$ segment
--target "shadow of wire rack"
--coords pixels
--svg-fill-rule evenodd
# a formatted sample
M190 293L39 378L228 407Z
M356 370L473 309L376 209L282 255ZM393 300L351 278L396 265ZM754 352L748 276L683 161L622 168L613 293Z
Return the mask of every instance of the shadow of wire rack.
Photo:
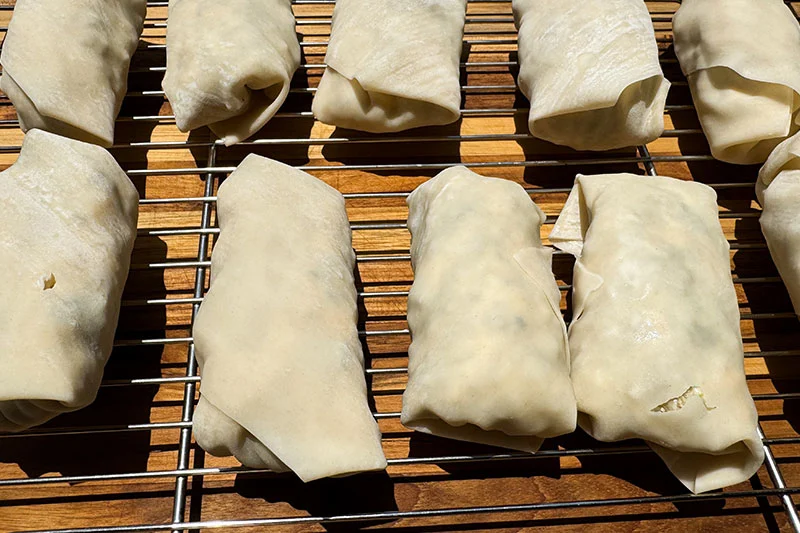
M312 120L310 99L321 74L333 0L294 0L304 59L282 112L252 140L226 149L205 130L181 135L160 89L165 57L166 1L150 1L145 31L132 65L129 90L117 127L117 143L112 151L141 192L140 227L115 347L98 400L90 407L19 435L0 435L0 531L156 531L221 529L236 531L305 531L397 528L406 531L517 531L547 526L563 531L593 530L630 531L643 527L667 531L730 528L758 531L800 530L794 498L800 490L800 329L760 233L753 188L757 167L731 167L711 159L671 46L671 19L678 2L649 2L665 73L673 83L665 118L668 130L648 147L597 154L577 153L532 139L526 128L527 101L515 90L516 36L508 0L469 1L462 70L463 119L455 125L381 137L330 128ZM405 298L412 279L404 198L410 190L442 168L458 163L524 184L549 216L545 236L562 206L575 173L622 171L667 175L709 183L719 194L720 219L731 246L731 265L740 301L748 381L759 411L768 462L750 481L713 494L689 495L640 441L601 444L580 433L549 441L536 457L413 434L399 424L400 395L404 389L408 341ZM191 419L200 380L191 342L191 322L207 287L210 252L216 232L214 213L216 187L250 151L303 167L345 193L358 258L361 330L366 352L371 404L380 425L390 466L387 473L303 484L289 476L243 468L234 461L207 456L192 442ZM4 169L16 159L22 137L12 105L0 99L0 163ZM566 311L572 264L568 256L557 255L554 263ZM7 26L14 0L0 0L0 25Z

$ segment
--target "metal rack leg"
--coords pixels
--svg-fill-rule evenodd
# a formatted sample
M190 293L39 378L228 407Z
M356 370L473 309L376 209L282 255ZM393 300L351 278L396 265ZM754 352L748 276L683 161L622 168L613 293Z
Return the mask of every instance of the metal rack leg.
M765 464L770 477L775 487L782 490L787 488L781 472L769 446L767 444L763 444L765 455ZM800 533L800 518L790 494L785 493L780 496L781 502L786 512L788 521L796 533ZM763 443L765 436L760 425L757 428L759 437Z
M644 157L644 165L648 175L653 176L657 176L657 172L654 165L651 155L646 145L641 145L636 148L643 159Z
M188 477L181 475L176 478L172 520L173 525L178 525L184 522ZM192 426L181 429L176 470L188 470L191 447ZM194 400L196 389L196 381L190 381L185 384L182 411L182 422L191 422L194 408ZM203 298L205 289L206 266L197 266L193 298ZM205 262L209 254L209 233L202 233L199 238L197 262ZM197 375L197 365L194 342L189 344L186 377L193 377ZM212 202L206 201L203 205L201 227L206 230L211 227ZM212 197L215 180L214 174L210 173L205 175L204 192L205 197ZM207 163L209 167L214 167L216 156L216 144L210 145ZM193 326L200 304L195 302L192 309L191 326ZM181 531L178 527L172 531Z

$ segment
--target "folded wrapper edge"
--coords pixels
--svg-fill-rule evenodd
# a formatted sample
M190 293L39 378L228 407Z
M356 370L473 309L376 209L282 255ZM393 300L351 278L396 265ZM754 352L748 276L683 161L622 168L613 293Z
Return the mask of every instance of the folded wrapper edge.
M758 178L756 185L756 192L759 203L763 206L763 192L782 171L787 170L795 170L800 169L800 132L782 142L775 148L759 171Z
M750 437L739 441L717 454L675 450L668 449L651 442L647 443L665 463L667 467L679 481L695 494L711 491L734 485L747 480L759 469L765 458L765 453L759 435L754 431Z

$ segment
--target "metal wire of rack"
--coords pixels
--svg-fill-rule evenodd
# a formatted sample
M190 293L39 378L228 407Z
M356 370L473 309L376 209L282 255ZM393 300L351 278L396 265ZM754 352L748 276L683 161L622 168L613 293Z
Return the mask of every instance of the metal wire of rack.
M516 38L508 0L470 0L462 72L464 121L458 126L384 136L335 131L314 123L309 108L314 80L321 74L333 0L293 0L305 57L286 106L258 136L229 149L206 133L178 134L161 90L167 1L150 1L143 43L134 58L130 87L113 152L141 192L139 235L115 347L97 402L91 407L20 434L0 435L0 531L29 530L76 533L265 528L296 531L374 526L436 531L511 527L611 525L657 521L699 524L725 527L755 515L769 529L800 530L800 520L792 497L800 492L800 434L793 427L790 407L800 400L800 388L783 373L800 353L797 322L757 227L758 210L752 204L755 171L715 163L704 146L684 80L669 49L671 16L678 2L648 2L663 54L662 65L673 82L664 136L649 146L603 154L579 154L540 143L531 137L524 123L527 111L513 83ZM626 479L631 463L659 468L652 452L638 441L606 445L581 436L560 439L534 456L432 439L417 441L399 425L398 398L402 391L408 334L403 308L411 278L403 203L414 184L456 163L521 182L554 221L576 173L618 169L694 178L708 183L720 194L720 219L732 244L734 279L740 298L749 382L759 409L761 434L768 460L750 484L698 496L646 479ZM298 165L341 189L347 199L362 284L359 288L360 330L367 352L371 405L383 431L390 472L381 482L393 496L366 506L345 505L332 494L340 485L298 488L292 479L205 456L192 442L192 416L200 379L190 331L207 286L209 258L215 234L215 191L220 181L252 150ZM4 167L15 159L22 135L9 101L0 100L0 154ZM39 464L45 449L60 449L67 442L93 450L113 442L110 454L83 457L75 469L66 458ZM557 252L555 267L564 297L570 288L570 258ZM132 455L133 444L148 444L142 461L110 465L111 457ZM131 393L143 403L128 424L118 411ZM566 473L598 486L587 492ZM348 485L364 499L372 487ZM315 499L335 499L335 506L320 505ZM409 498L408 485L425 497ZM506 493L490 479L515 488ZM670 476L662 466L652 477ZM143 360L151 374L140 375ZM0 15L14 7L0 4Z

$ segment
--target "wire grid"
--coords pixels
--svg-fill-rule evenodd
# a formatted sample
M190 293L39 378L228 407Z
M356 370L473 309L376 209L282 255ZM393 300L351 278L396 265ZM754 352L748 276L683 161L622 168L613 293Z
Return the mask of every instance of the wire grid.
M755 169L732 168L712 161L695 120L683 128L675 116L693 112L685 82L669 49L671 17L677 2L648 2L663 54L662 64L674 87L666 110L671 127L658 142L630 151L582 155L532 140L525 126L527 110L514 85L516 36L508 0L470 1L462 73L464 97L463 125L380 136L328 129L312 122L309 97L321 72L333 0L294 0L304 57L287 104L269 126L253 139L227 149L205 131L178 138L161 90L166 2L150 2L145 34L131 70L131 82L113 151L142 194L139 236L115 348L97 403L81 413L64 415L44 426L16 435L0 435L0 464L16 463L23 472L0 468L0 530L95 532L263 528L305 531L317 528L400 527L417 531L557 525L616 524L608 509L623 509L640 521L706 515L714 526L743 512L739 504L755 502L768 528L800 530L800 522L791 496L800 491L796 467L800 435L785 426L790 405L800 394L782 372L799 355L796 319L757 229L758 212L752 204ZM382 400L402 394L407 329L404 304L410 279L396 273L410 270L403 201L414 184L459 161L483 173L521 180L554 222L575 173L634 169L649 174L688 175L711 184L720 196L722 227L733 228L732 251L745 257L734 269L748 353L749 382L759 409L762 436L767 454L765 465L751 482L716 493L694 496L676 488L652 452L639 441L603 445L585 437L558 439L535 456L414 435L407 454L396 453L399 411ZM215 233L215 192L219 182L251 151L297 164L344 191L350 213L360 274L361 335L366 345L371 404L383 431L390 473L368 483L356 478L300 487L289 477L245 468L204 455L192 442L191 422L200 378L189 331L207 287L209 257ZM552 473L553 460L556 471L615 463L617 469L589 468L594 490L552 495L543 488L568 483L568 476ZM655 468L654 477L667 484L656 487L635 479L624 493L602 477L627 477L619 462ZM0 125L4 140L0 153L12 162L19 150L16 118L6 99ZM110 443L109 453L83 458L77 470L43 447L59 449L70 438L69 451L92 442L91 451ZM393 508L386 498L361 507L336 499L336 491L357 491L357 500L388 488L402 505ZM114 393L134 391L143 404L145 420L127 424L120 412L127 413ZM106 494L143 492L156 482L158 495L128 508ZM497 475L501 484L515 485L517 476L536 482L514 498L483 479ZM571 260L557 251L555 268L564 296L569 289ZM144 462L115 464L143 438L152 445ZM409 477L428 498L406 506L402 483ZM496 157L491 147L502 143L526 147L521 158ZM234 491L247 501L225 499L213 492L235 475ZM65 516L88 500L109 508L87 506L84 516ZM165 402L176 417L166 419L155 406ZM466 121L475 119L486 131L471 131ZM158 375L139 377L143 362ZM313 504L314 499L334 499L334 505ZM310 125L296 136L294 124ZM154 253L152 243L160 243L166 250ZM679 143L679 151L670 151L670 139ZM488 492L499 489L500 502ZM266 503L247 508L254 499Z

